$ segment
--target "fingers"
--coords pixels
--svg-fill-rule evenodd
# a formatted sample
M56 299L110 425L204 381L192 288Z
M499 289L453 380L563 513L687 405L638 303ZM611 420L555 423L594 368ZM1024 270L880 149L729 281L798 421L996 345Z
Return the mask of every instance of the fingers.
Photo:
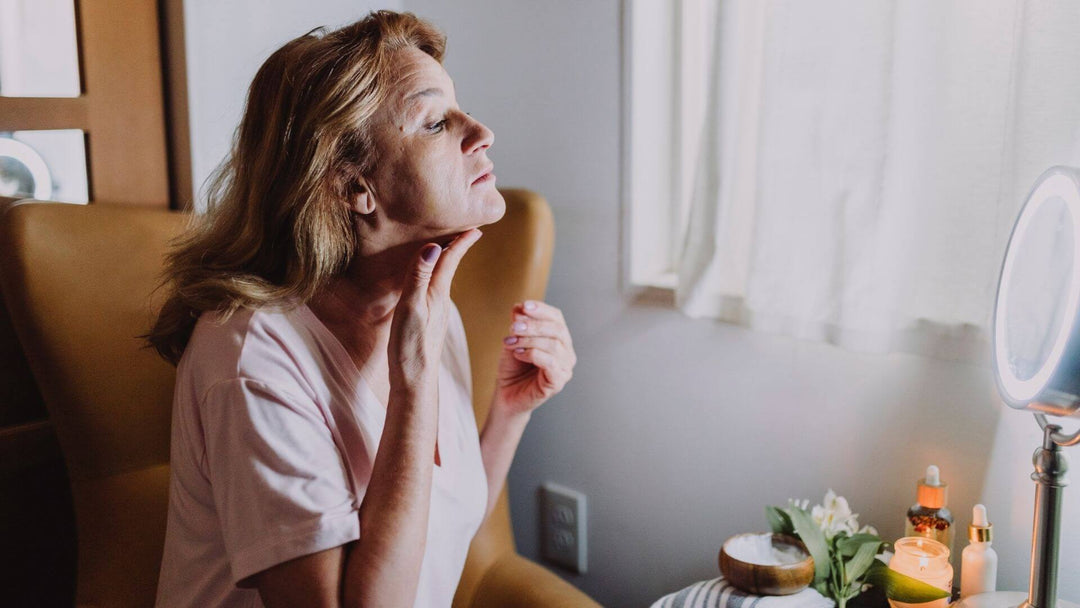
M503 339L503 347L507 350L511 350L521 348L540 348L553 353L564 353L566 349L561 340L547 337L529 337L509 336Z
M539 349L554 355L555 359L554 364L561 368L568 369L573 369L577 362L576 353L562 341L554 338L540 337L527 337L509 336L503 340L503 349L518 352L524 349Z
M515 319L511 324L509 328L510 335L521 336L533 336L554 338L562 341L568 346L572 345L572 341L568 330L564 323L537 319L515 314Z
M430 243L420 248L415 255L410 266L409 276L403 287L401 299L407 302L412 302L422 295L426 293L434 273L438 261L443 255L442 249L438 244Z
M524 362L530 363L537 367L541 373L540 377L545 388L553 392L559 392L572 377L572 370L559 365L559 358L552 353L541 348L516 348L511 352L514 358Z
M551 305L539 300L527 300L514 305L514 314L522 314L533 318L565 323L561 310Z
M515 305L509 334L504 340L504 348L513 350L515 358L522 360L520 354L535 350L549 353L553 358L551 365L563 370L572 370L577 360L568 328L559 309L539 301L529 300Z
M431 287L443 293L449 294L450 286L454 275L462 258L472 245L476 243L483 234L479 229L474 228L457 236L444 250L433 273L431 281Z

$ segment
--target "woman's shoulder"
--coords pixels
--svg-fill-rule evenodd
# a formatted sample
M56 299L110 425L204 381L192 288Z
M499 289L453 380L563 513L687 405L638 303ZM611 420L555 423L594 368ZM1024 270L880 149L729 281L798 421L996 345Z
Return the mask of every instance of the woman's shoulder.
M240 378L293 383L304 378L303 366L310 361L307 355L309 339L307 329L295 305L269 305L254 309L241 309L229 314L213 311L202 313L177 368L178 382L184 379L193 380L198 388L205 389L219 382Z

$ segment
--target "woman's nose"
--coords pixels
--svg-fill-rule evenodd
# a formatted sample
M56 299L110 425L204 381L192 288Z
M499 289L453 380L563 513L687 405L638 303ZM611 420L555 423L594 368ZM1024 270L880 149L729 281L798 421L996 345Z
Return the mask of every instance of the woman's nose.
M467 136L463 142L463 151L467 154L472 154L489 147L493 144L494 138L494 134L488 127L476 120L468 117L471 122L470 128Z

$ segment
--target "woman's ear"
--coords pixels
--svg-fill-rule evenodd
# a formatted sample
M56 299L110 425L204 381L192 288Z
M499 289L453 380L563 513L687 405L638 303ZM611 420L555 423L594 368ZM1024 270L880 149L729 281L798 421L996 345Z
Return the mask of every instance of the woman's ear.
M350 210L354 213L362 215L369 215L376 209L374 193L367 182L361 178L352 190L351 200L349 202Z

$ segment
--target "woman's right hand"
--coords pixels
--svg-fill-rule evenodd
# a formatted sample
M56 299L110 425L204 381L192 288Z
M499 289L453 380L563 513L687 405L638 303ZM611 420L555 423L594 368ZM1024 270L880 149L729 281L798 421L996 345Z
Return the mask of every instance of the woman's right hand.
M427 243L412 259L404 281L401 296L393 314L388 349L391 393L418 393L435 398L428 392L436 389L441 355L451 306L450 289L453 277L464 254L483 234L475 228L458 235L444 250L434 243Z

